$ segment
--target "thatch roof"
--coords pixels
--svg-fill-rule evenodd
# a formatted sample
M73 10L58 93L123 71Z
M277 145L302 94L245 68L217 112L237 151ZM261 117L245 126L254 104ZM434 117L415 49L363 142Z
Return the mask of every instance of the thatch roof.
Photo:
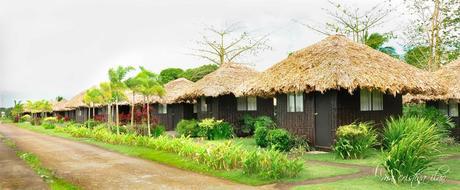
M164 85L165 92L166 92L164 96L160 98L161 97L157 97L153 102L154 103L159 102L157 103L167 104L176 103L176 100L184 94L188 89L194 85L194 82L191 81L184 78L181 78L171 81Z
M240 84L249 79L258 75L260 73L255 70L244 65L235 63L225 63L213 72L205 76L201 79L196 82L189 88L185 90L182 94L178 96L177 100L188 100L195 99L202 96L215 97L222 95L231 94L235 94L235 91Z
M295 52L279 63L273 66L254 79L247 82L238 89L238 95L272 96L277 93L301 92L302 91L308 92L317 91L322 92L335 89L346 89L351 93L357 88L374 89L387 93L395 94L414 93L435 93L441 89L439 83L428 79L429 74L379 51L373 49L363 44L356 43L340 35L332 35L317 43Z
M81 92L67 101L65 107L68 108L73 108L84 107L88 107L88 105L87 105L83 102L83 98L86 92L86 90L85 90Z
M57 102L53 102L53 111L68 111L73 109L67 107L67 102L69 101L65 100L62 100L58 102L56 101Z
M438 70L433 73L433 78L438 78L436 79L446 85L446 93L442 95L426 95L428 94L411 95L411 94L404 96L404 102L423 102L429 100L445 100L443 101L451 100L455 100L460 101L460 58L458 60L443 66Z

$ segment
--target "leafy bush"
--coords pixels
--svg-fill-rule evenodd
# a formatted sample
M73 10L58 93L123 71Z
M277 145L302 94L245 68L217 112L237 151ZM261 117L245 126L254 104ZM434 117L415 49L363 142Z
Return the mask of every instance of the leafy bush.
M203 137L207 137L208 140L227 139L232 137L233 135L233 129L232 125L227 122L225 122L222 120L216 120L213 118L206 118L208 119L204 119L198 123L199 129L198 136Z
M267 151L263 150L248 151L230 141L216 144L203 144L194 142L191 138L186 137L174 138L167 136L161 136L154 138L132 134L122 134L118 135L112 133L103 126L98 126L93 129L89 129L84 127L78 127L75 125L69 125L68 127L58 128L57 130L68 133L75 137L83 137L92 138L98 141L114 144L120 144L136 146L144 146L155 150L173 153L205 165L213 169L223 170L242 169L245 174L256 175L273 179L277 179L287 177L294 177L298 175L303 168L303 162L299 159L290 159L286 155L274 150Z
M85 120L84 125L85 127L93 129L91 128L93 128L100 124L99 122L92 119L90 119L86 121Z
M254 138L255 140L257 145L264 148L268 146L269 144L267 140L267 135L269 131L270 130L266 127L257 127L255 131Z
M43 123L54 124L56 124L58 121L59 120L55 117L47 117L43 119Z
M242 133L250 135L253 134L253 133L255 129L255 123L256 119L250 115L246 113L240 121Z
M256 118L254 122L254 128L263 127L265 127L269 129L272 129L276 128L276 123L273 121L271 117L267 116L260 116Z
M197 137L198 135L199 130L198 121L194 119L190 120L187 120L183 119L177 124L176 131L178 134L182 136Z
M19 121L22 122L31 122L31 120L32 120L30 115L26 114L22 116L21 117Z
M154 137L160 137L158 136L163 135L166 130L164 125L160 124L156 125L153 129L152 134Z
M449 130L453 128L455 128L455 124L452 121L450 117L442 113L442 112L435 108L431 107L426 107L422 105L411 105L409 106L405 106L404 109L404 116L409 117L415 117L424 118L428 120L434 124L439 128L443 131L441 132L448 134Z
M271 149L272 150L260 151L252 151L248 154L246 159L244 161L243 169L244 173L250 175L255 174L265 178L275 179L279 179L285 177L294 177L303 170L303 161L300 159L288 159L287 155L283 154L278 151Z
M44 129L53 129L57 126L55 124L49 123L43 123L42 126Z
M343 159L359 159L365 157L367 152L372 148L372 146L376 144L377 140L377 135L370 125L369 123L361 123L357 124L352 124L344 126L339 127L336 133L337 142L335 144L333 148L336 154Z
M431 167L436 162L440 155L439 149L441 144L442 134L441 130L429 121L423 118L409 117L403 117L397 120L393 120L388 123L384 133L388 150L385 153L385 158L382 164L393 183L405 182L408 181L413 182L415 181L419 183L421 175Z
M291 136L288 131L287 131L284 129L274 129L269 131L268 132L266 137L267 143L268 141L268 146L272 148L273 149L283 151L288 151L292 148L293 144L293 142Z

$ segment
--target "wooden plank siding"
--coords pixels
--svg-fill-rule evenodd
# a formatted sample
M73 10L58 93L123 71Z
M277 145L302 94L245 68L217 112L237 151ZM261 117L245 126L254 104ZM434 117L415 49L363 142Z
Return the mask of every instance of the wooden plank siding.
M152 117L158 119L158 123L165 125L165 127L167 131L171 131L175 130L176 127L178 122L183 119L192 119L194 118L193 109L193 104L179 103L181 104L168 104L167 107L167 113L163 114L158 113L158 110L159 104L155 103L157 104L153 104L152 109L153 107Z
M223 95L215 98L207 97L206 101L208 105L208 112L201 111L200 102L202 100L198 100L198 109L197 118L200 119L210 118L221 119L232 124L234 126L235 132L238 136L242 136L241 125L241 121L246 113L254 117L263 116L273 116L274 111L273 100L272 98L265 98L257 97L257 111L237 111L237 98L233 95Z
M382 125L390 116L398 116L402 114L402 95L395 95L383 94L383 111L360 111L360 100L359 91L355 91L352 95L345 90L332 90L322 94L318 92L310 93L304 93L303 104L304 102L304 112L287 112L287 94L277 94L276 120L279 127L287 129L290 132L296 135L308 139L314 146L316 137L315 128L320 126L316 126L315 117L315 96L328 96L329 101L327 101L321 105L316 105L317 106L325 106L329 107L329 117L331 125L330 129L331 129L330 135L332 140L331 144L333 144L336 130L339 126L346 125L354 122L365 121L373 121L379 129Z

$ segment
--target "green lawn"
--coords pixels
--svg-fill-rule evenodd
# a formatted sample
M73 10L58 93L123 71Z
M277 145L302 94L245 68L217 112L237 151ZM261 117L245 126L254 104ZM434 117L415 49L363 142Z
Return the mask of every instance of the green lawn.
M377 177L370 176L372 177L367 177L355 179L337 181L337 182L328 183L312 185L299 186L294 188L296 190L356 190L373 190L371 189L380 190L443 190L460 189L460 185L444 184L436 182L428 183L418 185L414 184L412 187L410 184L402 184L397 186L389 182L383 182Z
M304 155L304 159L308 160L312 160L330 162L338 163L351 164L374 167L377 166L382 158L382 156L380 152L376 150L375 150L371 152L370 152L368 156L366 158L362 159L354 159L344 160L338 157L332 152L324 153L312 154L308 154Z
M230 180L240 183L252 185L258 185L269 184L279 182L286 182L301 181L309 179L329 177L346 174L355 173L359 170L351 168L336 167L317 164L313 165L306 164L304 169L298 177L278 180L271 180L262 178L255 176L245 176L241 170L229 170L231 171L214 170L204 165L179 156L179 155L171 153L159 151L144 147L121 145L116 145L94 141L94 140L86 138L75 138L70 136L69 134L56 132L55 130L49 129L47 130L38 126L32 126L29 124L18 124L23 128L49 135L57 136L96 145L103 148L124 154L158 162L160 163L195 172ZM236 138L237 143L241 143L244 148L257 148L253 139L247 138ZM204 141L207 143L220 143L224 141Z

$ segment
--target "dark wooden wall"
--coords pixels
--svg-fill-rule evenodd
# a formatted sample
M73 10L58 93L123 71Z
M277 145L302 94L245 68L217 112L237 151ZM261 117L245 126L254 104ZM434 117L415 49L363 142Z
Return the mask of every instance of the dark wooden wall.
M310 93L308 94L304 94L304 112L287 112L287 94L280 94L276 96L277 102L276 110L277 110L275 118L278 126L287 130L291 133L301 137L309 139L310 142L314 142L314 128L315 124L314 115L314 94Z
M85 122L86 121L87 121L88 112L88 108L80 107L75 109L75 121L81 123Z
M354 91L352 96L346 90L342 90L338 92L337 111L337 126L347 125L356 122L361 122L370 121L375 123L377 127L381 128L387 119L391 116L396 117L402 115L402 108L403 110L402 101L402 95L398 95L394 96L390 94L383 94L383 110L379 111L360 111L360 95L359 91Z
M322 96L326 96L330 97L330 101L326 104L317 106L326 106L330 107L330 119L332 124L331 131L332 139L335 139L335 133L338 126L346 125L358 121L374 121L378 126L382 126L382 123L391 116L398 116L402 114L402 96L398 95L396 96L385 94L383 98L383 111L360 111L360 102L359 91L354 92L352 96L345 90L338 91L329 91L324 94L320 94L319 92L304 94L304 112L287 112L287 94L281 94L277 95L277 108L276 118L278 126L285 129L294 134L308 139L313 145L315 141L315 95Z
M175 130L177 124L180 120L185 119L192 119L194 118L193 109L193 104L179 103L181 104L168 104L167 107L167 113L165 114L159 114L158 111L158 104L154 104L153 107L154 112L152 113L152 117L156 117L157 118L159 123L165 125L166 130L170 131Z
M273 116L274 111L273 100L272 98L265 98L257 97L257 111L237 111L237 98L233 95L223 95L215 98L207 97L206 100L208 103L208 112L202 112L200 105L200 100L198 100L198 109L197 118L200 119L210 118L221 119L232 124L235 128L236 135L241 135L241 121L245 113L254 117L261 116Z

